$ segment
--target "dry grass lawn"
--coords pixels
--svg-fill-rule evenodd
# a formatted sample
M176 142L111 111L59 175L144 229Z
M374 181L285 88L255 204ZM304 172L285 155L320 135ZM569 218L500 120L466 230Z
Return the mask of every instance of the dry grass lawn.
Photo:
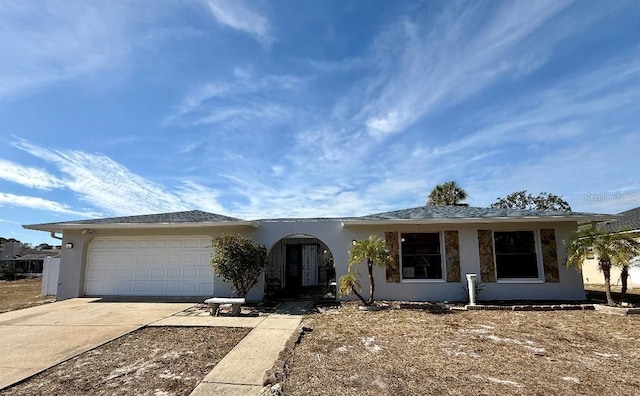
M341 308L308 315L305 320L314 330L306 334L296 349L283 387L287 396L300 395L501 395L505 394L550 395L640 394L640 316L614 316L592 311L515 312L507 311L473 311L438 314L416 309L392 309L376 312L358 311L353 304L345 304Z
M8 388L1 392L4 395L55 395L76 396L93 395L153 395L157 396L180 395L189 395L196 386L231 349L248 333L250 329L209 327L205 328L191 327L152 327L138 330L93 350L89 351L51 368L17 385Z
M55 296L40 296L41 288L41 278L28 278L12 281L8 281L0 280L0 313L16 310L55 301Z

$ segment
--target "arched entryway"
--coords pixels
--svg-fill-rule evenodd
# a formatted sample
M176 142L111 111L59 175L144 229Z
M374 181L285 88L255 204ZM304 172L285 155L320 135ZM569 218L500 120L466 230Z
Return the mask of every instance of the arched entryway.
M319 239L313 236L305 234L294 234L281 239L273 245L269 253L265 277L265 295L271 297L310 298L328 298L335 299L335 266L333 256L327 245Z

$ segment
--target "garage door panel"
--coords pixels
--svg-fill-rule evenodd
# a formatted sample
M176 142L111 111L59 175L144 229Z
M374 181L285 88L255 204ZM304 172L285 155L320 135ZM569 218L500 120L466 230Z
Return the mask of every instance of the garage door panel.
M137 240L137 248L140 249L151 248L153 245L152 241L149 239L145 239L141 240Z
M149 280L150 278L150 271L146 269L136 269L134 272L134 279L137 280Z
M213 276L210 269L211 243L209 237L139 237L123 238L105 237L93 239L89 247L85 277L85 295L94 295L208 295L213 295Z
M134 271L130 269L120 269L118 272L118 277L117 275L118 280L126 281L129 280L133 279L134 273Z

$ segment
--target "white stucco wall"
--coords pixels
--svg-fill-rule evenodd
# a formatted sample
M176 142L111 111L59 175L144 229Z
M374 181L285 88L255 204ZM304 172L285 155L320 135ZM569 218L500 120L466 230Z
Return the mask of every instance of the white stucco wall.
M582 267L582 275L584 284L604 285L604 277L602 273L599 269L597 258L585 260ZM629 269L628 288L640 288L640 258L636 261L633 261ZM611 285L620 286L621 284L620 267L613 267L611 271Z
M484 282L478 300L540 299L563 300L581 300L585 298L581 273L564 267L566 256L563 242L571 231L575 230L576 224L571 222L544 223L478 224L451 225L443 226L431 225L427 226L343 227L339 220L274 220L261 222L258 229L246 228L209 228L141 230L97 230L90 234L83 234L79 232L65 232L64 237L57 299L63 299L81 296L83 292L87 250L91 239L101 236L144 235L203 235L214 236L224 232L239 232L266 246L268 251L281 239L297 234L306 234L319 239L327 245L333 255L337 278L347 272L348 252L352 245L352 240L363 240L373 233L383 238L386 231L422 232L433 231L457 230L459 234L461 269L461 282L429 281L404 281L400 283L387 283L384 268L375 268L376 290L376 299L423 301L461 301L467 299L463 288L466 283L465 274L472 273L480 274L480 264L477 234L478 229L511 230L525 230L547 228L555 228L560 282L555 283L535 282L514 283L500 282L492 283ZM231 295L231 287L220 279L214 281L214 291L217 296ZM253 288L247 298L251 300L263 299L264 277L260 277L260 283ZM363 264L363 290L367 293L368 285ZM74 244L73 250L63 248L68 241Z
M515 223L511 224L488 224L443 226L414 226L375 228L361 231L360 237L365 237L372 233L384 237L384 231L417 232L432 232L450 230L458 230L459 234L461 268L461 282L446 282L442 280L404 281L397 283L386 283L384 268L376 268L374 275L376 282L376 299L419 301L466 301L467 297L464 290L466 283L466 273L476 273L480 279L480 263L477 232L480 229L505 230L529 230L547 228L555 228L560 282L555 283L534 281L526 282L482 282L482 289L478 294L479 301L486 300L584 300L585 296L581 274L573 269L567 269L564 265L566 258L564 243L568 236L576 227L575 223ZM369 287L364 277L363 288Z

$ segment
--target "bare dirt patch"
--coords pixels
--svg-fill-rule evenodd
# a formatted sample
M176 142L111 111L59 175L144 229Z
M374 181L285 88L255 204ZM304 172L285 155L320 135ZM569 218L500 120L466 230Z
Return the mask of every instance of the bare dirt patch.
M21 383L7 389L1 393L9 395L39 395L43 394L76 396L85 395L188 395L196 386L214 367L251 329L241 328L196 327L151 327L138 330L51 368Z
M0 313L6 312L38 305L55 301L55 297L51 296L40 296L41 288L41 278L28 278L11 281L0 280Z
M640 394L640 378L636 375L640 363L640 318L611 316L592 311L514 312L508 311L473 311L444 314L415 309L389 309L376 312L361 312L351 303L340 308L308 315L303 323L314 330L305 334L289 362L288 375L284 382L285 395L428 395L432 394L469 395L523 394L528 395L625 394Z

